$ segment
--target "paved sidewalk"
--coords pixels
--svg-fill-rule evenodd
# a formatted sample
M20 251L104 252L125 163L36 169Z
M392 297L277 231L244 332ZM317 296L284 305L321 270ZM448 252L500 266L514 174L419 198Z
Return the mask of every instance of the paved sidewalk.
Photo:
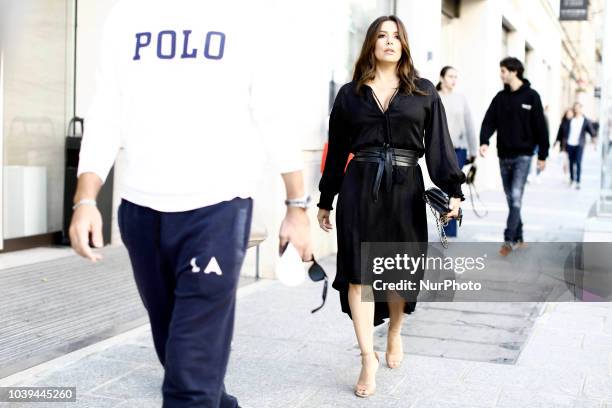
M382 364L377 374L377 394L367 400L358 399L351 393L360 369L359 354L350 319L341 313L337 293L331 288L326 306L314 316L309 311L320 302L321 285L309 282L295 288L288 288L275 281L264 280L239 289L235 337L226 383L228 391L236 395L243 407L261 408L284 407L400 407L404 408L499 407L612 407L612 303L486 303L419 303L416 312L406 318L403 331L406 356L400 369L390 370ZM154 355L148 327L143 327L47 364L2 380L0 384L76 386L79 397L77 404L29 404L34 407L159 407L162 372ZM526 239L532 241L581 241L582 224L597 193L598 179L596 153L586 151L583 187L580 191L570 190L560 175L559 163L552 161L540 184L530 184L527 188L523 210ZM503 193L495 191L481 194L491 213L483 220L474 219L468 207L459 239L469 241L500 241L506 214ZM520 345L518 357L510 363L490 362L484 351L477 349L478 340L492 335L516 336L516 326L524 330L517 340ZM320 261L332 279L335 272L335 257L329 257ZM384 325L376 331L377 349L384 351ZM486 350L496 349L494 341Z

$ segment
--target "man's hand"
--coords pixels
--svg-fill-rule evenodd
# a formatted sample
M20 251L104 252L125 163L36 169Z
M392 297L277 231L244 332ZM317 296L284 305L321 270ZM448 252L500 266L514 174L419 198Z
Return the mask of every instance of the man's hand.
M333 229L333 225L330 222L330 211L325 209L319 209L317 216L320 228L324 230L325 232L329 232Z
M489 146L485 144L484 144L480 146L479 151L481 157L486 157L488 150Z
M300 255L303 261L308 261L312 259L312 251L311 244L309 220L305 209L294 207L288 207L285 217L281 224L279 235L279 255L281 255L289 241L290 241Z
M545 169L546 165L546 161L544 160L538 160L537 163L537 168L539 171L543 171Z
M103 246L102 229L102 217L97 207L85 204L77 207L73 214L69 231L69 235L72 248L81 256L95 262L102 259L102 255L93 252L89 245L90 237L95 248L99 248Z

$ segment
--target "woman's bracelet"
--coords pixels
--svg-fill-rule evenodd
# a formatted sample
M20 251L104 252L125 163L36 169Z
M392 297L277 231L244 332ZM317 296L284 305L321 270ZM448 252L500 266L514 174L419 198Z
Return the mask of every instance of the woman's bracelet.
M72 206L73 211L79 207L83 205L90 205L97 206L97 204L96 200L90 199L82 199Z

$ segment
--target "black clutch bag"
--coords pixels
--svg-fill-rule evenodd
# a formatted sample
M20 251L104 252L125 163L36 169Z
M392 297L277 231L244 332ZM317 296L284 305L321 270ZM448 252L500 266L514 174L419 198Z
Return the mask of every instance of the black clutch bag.
M450 204L450 199L448 195L438 188L433 187L428 189L424 192L424 199L429 206L442 217L451 211Z
M426 190L423 195L424 200L428 204L435 219L440 240L444 248L448 248L448 243L446 235L443 228L448 224L449 220L446 216L451 211L450 204L450 197L440 189L435 187L433 187ZM462 216L462 212L459 208L459 215L457 218L458 225L461 226Z

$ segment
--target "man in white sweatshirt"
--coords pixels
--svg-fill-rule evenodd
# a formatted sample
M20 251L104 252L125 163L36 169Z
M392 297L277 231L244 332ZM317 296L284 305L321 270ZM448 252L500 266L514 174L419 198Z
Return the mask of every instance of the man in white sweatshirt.
M260 16L273 14L247 2L205 2L198 0L121 0L113 9L104 27L96 97L86 118L88 125L82 144L70 237L74 251L96 263L102 256L89 248L102 246L102 219L94 201L121 147L125 156L118 221L123 241L129 253L138 290L149 315L156 352L166 372L162 388L165 407L237 407L237 400L225 392L224 379L233 331L236 288L249 237L253 189L259 177L265 148L285 183L288 209L280 231L280 247L291 241L305 260L311 258L309 223L305 210L309 200L304 193L301 152L290 131L291 117L286 107L291 71L283 62L292 63L291 47L285 48L282 59L271 65L269 40L273 38L275 47L282 46L274 24L263 24Z

